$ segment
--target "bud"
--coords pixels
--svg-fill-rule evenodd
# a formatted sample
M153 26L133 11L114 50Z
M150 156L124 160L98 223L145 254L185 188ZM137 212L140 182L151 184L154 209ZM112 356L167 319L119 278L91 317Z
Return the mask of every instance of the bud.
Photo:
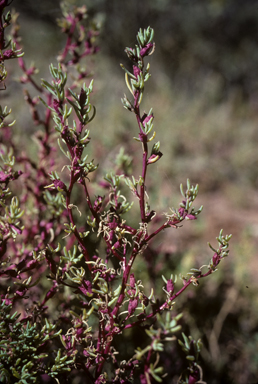
M87 94L83 88L81 88L81 91L79 97L79 102L81 107L84 107L86 103L87 99Z
M103 198L102 196L98 195L98 196L95 201L94 204L94 211L99 212L102 206Z
M58 189L66 191L66 187L64 183L60 180L54 180L53 185L54 183L55 188Z
M130 287L133 288L135 287L135 282L136 284L135 278L133 272L130 276Z
M147 162L147 165L152 164L158 161L163 155L161 152L156 153L158 154L152 154L149 158Z
M132 299L129 301L128 308L128 313L130 316L134 313L136 308L137 308L138 303L138 299L134 298L136 299Z
M169 294L173 294L174 288L174 284L172 280L173 279L169 279L167 282L166 289Z
M212 260L213 266L215 266L216 267L219 263L221 259L219 255L216 253L215 252L212 258Z
M155 44L153 43L148 43L146 46L141 49L140 53L141 57L147 56L152 54L154 52L155 48Z

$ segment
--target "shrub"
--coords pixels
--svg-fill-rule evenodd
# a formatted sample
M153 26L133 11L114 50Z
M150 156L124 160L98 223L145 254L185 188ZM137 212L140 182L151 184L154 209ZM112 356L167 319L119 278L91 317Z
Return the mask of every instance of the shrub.
M96 39L98 27L87 19L86 7L75 7L72 11L63 4L63 18L58 21L62 33L67 36L65 47L58 56L56 65L50 64L51 80L42 80L41 85L35 81L36 67L32 66L28 68L23 58L16 15L4 14L8 1L4 0L0 3L1 86L5 91L7 78L6 63L15 58L23 72L19 82L31 88L24 91L34 125L38 128L35 138L39 147L32 157L27 147L22 153L14 138L13 126L15 122L10 120L11 111L6 107L0 109L1 122L0 215L1 295L0 362L0 377L2 383L131 383L149 383L166 381L165 365L169 368L168 380L177 379L179 383L203 382L199 358L201 341L185 335L178 337L183 315L174 308L177 298L191 286L197 286L201 278L211 275L228 252L228 243L231 236L225 236L220 232L216 249L210 245L213 255L209 263L198 268L192 268L187 275L158 275L150 281L163 281L163 291L145 279L141 279L135 261L141 259L155 275L151 258L158 257L159 250L150 250L149 243L165 230L175 230L186 220L196 220L202 209L195 210L193 204L198 192L198 185L192 186L187 179L186 189L181 185L182 200L177 209L171 208L164 214L156 212L148 196L147 170L161 160L160 142L149 144L155 138L153 110L146 113L140 110L145 84L150 76L150 65L144 62L154 51L154 31L149 27L138 32L135 48L126 48L125 52L132 63L132 70L128 70L122 65L131 100L124 94L122 105L135 116L139 134L133 138L139 142L139 152L129 157L122 148L117 157L114 169L98 182L94 175L98 167L86 152L91 141L88 127L94 118L96 110L90 101L94 81L88 81L88 70L83 67L85 57L97 53ZM131 172L133 158L136 163L141 162L142 171L140 177L134 177ZM132 199L137 204L140 224L134 226L135 218L131 216ZM12 23L12 36L10 42L6 43L5 30ZM166 345L176 345L177 341L185 358L178 354L177 349L167 349Z

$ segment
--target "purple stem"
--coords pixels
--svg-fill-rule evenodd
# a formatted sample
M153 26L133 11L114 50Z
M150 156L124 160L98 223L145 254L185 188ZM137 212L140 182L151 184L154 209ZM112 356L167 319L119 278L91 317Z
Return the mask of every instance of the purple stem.
M139 128L143 149L142 171L142 175L143 183L140 188L140 205L141 219L143 223L146 221L145 210L145 182L146 178L147 166L148 152L147 137L142 130L141 125L140 108L138 103L139 97L140 96L139 91L136 91L134 96L135 100L134 105L134 110Z
M64 62L65 58L67 55L69 51L70 46L72 41L72 39L76 26L78 20L77 20L73 18L72 20L72 24L68 33L68 36L65 47L61 56L60 57L60 62ZM71 22L71 17L70 20Z
M167 307L167 302L166 302L163 304L158 308L150 314L145 317L145 318L134 322L125 326L124 329L128 329L140 324L144 322L149 319L153 318L157 313L159 313ZM184 286L177 292L172 296L170 297L170 301L172 301L185 291L189 286L192 282L191 277L190 279L185 282L184 281ZM205 277L211 274L213 271L210 269L207 273L203 274L201 274L195 278L197 279Z

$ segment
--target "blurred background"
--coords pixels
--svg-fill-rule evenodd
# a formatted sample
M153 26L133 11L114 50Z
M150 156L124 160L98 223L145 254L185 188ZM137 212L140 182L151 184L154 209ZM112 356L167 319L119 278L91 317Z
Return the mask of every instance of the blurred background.
M100 51L95 57L89 59L88 64L95 79L95 92L92 99L97 109L97 115L90 128L93 145L92 154L101 165L98 172L99 178L113 166L115 157L122 146L137 159L141 160L141 148L132 138L137 133L137 126L133 115L122 107L120 100L124 93L130 96L124 81L124 73L118 64L122 63L130 69L130 64L124 52L125 46L134 47L137 30L151 26L155 31L156 50L150 58L152 76L146 85L142 109L148 111L152 107L154 112L156 137L161 143L162 159L150 169L149 187L150 207L162 213L172 206L177 207L180 200L179 185L189 178L192 183L198 183L200 188L196 206L205 205L197 221L184 223L184 228L166 233L157 245L162 256L152 261L152 267L169 277L167 271L187 273L190 268L208 264L212 254L207 244L208 240L216 248L216 237L222 227L225 234L233 233L230 256L220 265L219 271L186 294L177 304L185 313L186 331L196 338L201 337L204 343L201 364L204 370L204 380L208 383L258 383L258 250L258 191L258 2L254 0L135 0L128 1L110 0L73 0L71 4L81 5L86 4L90 15L102 26L98 43ZM48 65L56 62L55 58L62 46L63 39L55 22L61 14L58 0L14 0L12 5L20 15L22 43L28 65L33 61L39 69L38 79L49 77ZM29 113L19 101L23 97L21 85L13 80L5 97L5 104L11 106L18 123L15 127L26 146L34 130ZM138 162L134 160L134 176L138 178ZM17 77L17 63L13 62L10 67ZM142 274L137 277L145 279L144 267L139 264ZM165 269L162 260L166 260Z

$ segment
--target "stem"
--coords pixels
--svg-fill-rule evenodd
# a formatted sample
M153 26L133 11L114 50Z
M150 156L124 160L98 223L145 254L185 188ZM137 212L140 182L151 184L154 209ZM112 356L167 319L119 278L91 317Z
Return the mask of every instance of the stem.
M147 243L154 237L159 233L166 228L167 228L167 223L164 223L163 225L151 234L145 238L145 242Z
M91 202L90 197L86 183L84 178L82 185L83 185L86 196L87 203L92 214L94 218L95 218L98 225L100 224L100 220L99 216L94 209ZM112 246L109 242L109 240L107 236L103 235L103 238L108 246L110 247L113 254L116 257L121 261L125 260L124 259L124 258L119 255L113 248L112 250Z
M145 317L144 319L138 320L132 323L128 324L124 327L124 329L128 329L140 324L152 318L158 313L159 313L167 307L167 302L166 302L163 304L158 308L150 314ZM185 282L183 287L171 297L170 296L170 301L172 301L185 291L189 286L192 282L191 278L186 282ZM212 274L212 270L210 269L207 273L203 274L200 275L195 278L199 279L197 278L202 278Z
M148 149L147 142L143 142L143 152L142 171L142 175L143 183L140 188L140 200L141 218L142 222L144 222L146 221L145 208L145 184L147 168Z
M69 219L73 226L75 225L75 223L71 208L69 208L70 204L70 202L71 192L74 184L72 180L73 178L73 174L71 170L71 174L70 185L66 195L66 205L69 217ZM76 227L74 231L75 232L73 232L83 251L83 254L86 261L90 261L90 257L87 249L85 246L83 239L81 238L77 229ZM91 272L92 267L91 264L88 264L88 267Z
M99 225L100 221L99 217L98 215L94 209L92 205L88 189L86 184L85 179L84 179L82 183L86 197L86 200L90 210L93 216L96 220L96 221Z
M22 57L19 57L18 60L19 65L22 70L26 75L28 79L28 80L38 92L43 93L43 88L38 85L32 78L30 74L28 74L28 70L26 68L25 62ZM19 50L20 46L19 45L16 41L16 45Z
M78 20L73 19L73 24L71 26L70 30L69 30L67 39L65 47L62 54L59 59L60 63L64 62L65 58L67 55L69 51L70 46L72 41L72 39L76 26Z
M110 315L111 329L114 328L115 320L117 316L118 311L123 302L125 295L124 291L125 291L126 284L131 270L131 266L132 266L129 261L128 263L129 264L125 265L125 268L122 280L122 287L120 295L113 310ZM112 341L112 337L111 337L109 342L108 342L104 351L104 356L107 355L110 349ZM98 367L96 371L96 377L98 377L101 373L104 364L104 360ZM111 331L110 337L111 336L113 336L114 332ZM126 263L125 259L124 258L124 263ZM106 335L109 336L109 335L110 334Z
M123 302L125 295L125 289L129 275L135 259L139 251L139 250L134 249L126 266L126 264L125 264L125 268L122 280L122 287L120 295L113 310L110 315L111 326L111 330L112 329L120 307L123 303ZM110 349L113 337L112 337L105 348L104 355L107 355ZM98 366L97 372L99 376L100 375L104 362ZM113 336L114 332L113 333L112 330L110 335L108 334L107 336ZM139 239L141 236L141 232L138 237ZM124 260L124 264L125 262L126 263L125 259Z
M135 94L135 98L134 109L141 136L142 136L143 159L142 162L142 180L143 180L142 184L140 188L140 206L141 218L142 222L146 222L145 207L145 183L147 170L148 148L147 141L147 137L142 130L141 125L142 124L140 114L140 108L138 102L140 94L140 92L136 90Z

